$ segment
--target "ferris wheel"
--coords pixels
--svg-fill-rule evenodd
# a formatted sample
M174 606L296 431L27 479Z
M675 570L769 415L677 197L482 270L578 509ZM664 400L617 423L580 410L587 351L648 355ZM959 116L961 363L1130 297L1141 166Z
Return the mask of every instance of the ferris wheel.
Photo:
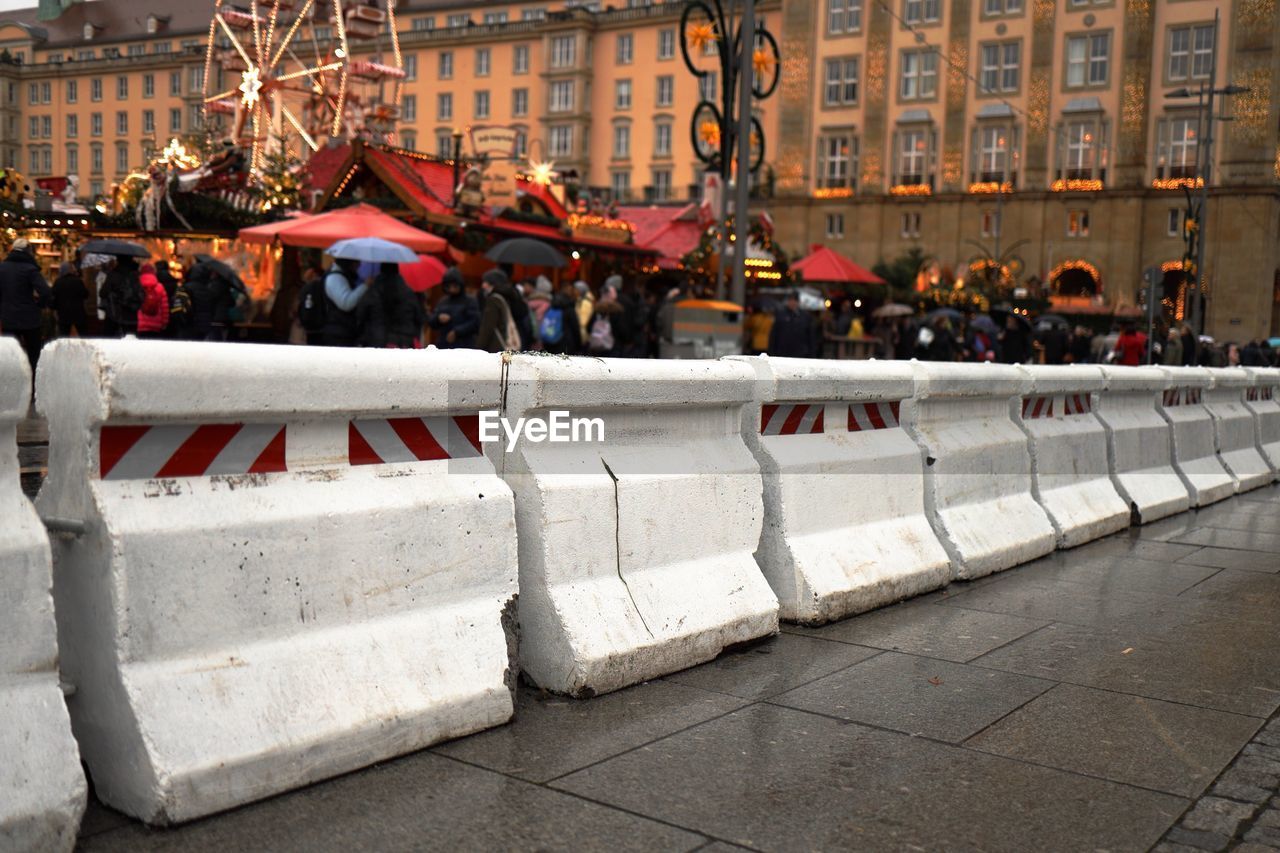
M250 172L258 172L267 153L276 149L284 138L296 136L311 151L317 150L327 138L353 138L359 135L386 141L393 137L405 75L395 21L394 0L246 0L247 6L216 0L205 55L203 96L206 113L233 116L231 138L246 152Z

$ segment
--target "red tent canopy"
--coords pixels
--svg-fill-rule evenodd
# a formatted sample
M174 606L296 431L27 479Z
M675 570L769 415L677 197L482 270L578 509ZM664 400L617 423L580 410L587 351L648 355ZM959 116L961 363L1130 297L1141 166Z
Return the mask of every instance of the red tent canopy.
M812 253L791 266L791 270L801 275L806 282L853 284L887 284L884 280L841 254L825 246L816 246Z
M270 225L245 228L239 232L240 239L250 243L271 243L278 240L285 245L324 249L343 239L366 237L377 237L401 244L419 253L436 253L445 250L446 241L437 236L413 227L371 205L357 204L352 206Z

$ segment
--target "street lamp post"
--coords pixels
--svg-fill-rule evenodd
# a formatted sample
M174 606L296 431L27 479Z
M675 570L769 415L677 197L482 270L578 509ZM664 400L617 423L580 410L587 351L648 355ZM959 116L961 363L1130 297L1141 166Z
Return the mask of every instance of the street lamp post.
M1213 44L1213 53L1208 84L1202 83L1194 92L1185 87L1166 94L1168 99L1182 99L1197 98L1198 123L1203 129L1197 147L1197 176L1199 180L1199 202L1192 205L1188 190L1188 236L1195 234L1194 253L1194 266L1188 287L1188 295L1191 299L1190 324L1197 336L1202 332L1204 319L1201 312L1201 282L1205 281L1204 268L1208 191L1212 179L1213 159L1214 125L1219 118L1214 114L1214 97L1248 93L1248 87L1230 85L1220 88L1216 88L1217 48L1219 25L1219 13L1215 9ZM1203 166L1199 165L1201 150L1203 148Z
M452 133L453 151L452 149L453 172L453 202L452 207L456 210L458 203L458 187L460 186L461 172L461 163L462 143L464 136L463 132L459 129L455 128Z
M715 211L720 245L720 262L717 274L717 297L723 298L723 265L729 238L727 232L727 197L725 190L736 160L738 182L734 258L734 299L742 302L745 296L746 235L749 231L747 204L750 174L758 169L766 153L763 126L752 113L752 101L766 99L775 92L779 79L779 53L776 39L754 16L754 0L688 0L681 17L681 52L687 70L701 82L719 73L719 94L705 90L692 115L691 129L694 152L711 173L720 175L720 209ZM715 68L700 68L694 59L713 52L718 60Z

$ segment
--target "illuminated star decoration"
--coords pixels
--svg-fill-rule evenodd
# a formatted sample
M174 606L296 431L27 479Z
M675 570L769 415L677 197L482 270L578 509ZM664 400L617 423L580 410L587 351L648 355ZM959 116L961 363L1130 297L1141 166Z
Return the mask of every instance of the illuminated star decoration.
M714 26L709 23L704 23L700 24L693 24L689 26L686 34L689 44L697 51L701 51L710 43L716 41L716 35Z
M553 182L555 161L530 161L530 166L531 176L534 183L543 186L550 186Z
M758 48L753 51L753 65L755 73L758 77L763 78L771 72L777 62L771 53L763 48Z
M259 77L259 72L257 68L250 68L242 73L242 80L238 88L242 95L242 104L247 108L251 108L260 101L260 94L263 84Z

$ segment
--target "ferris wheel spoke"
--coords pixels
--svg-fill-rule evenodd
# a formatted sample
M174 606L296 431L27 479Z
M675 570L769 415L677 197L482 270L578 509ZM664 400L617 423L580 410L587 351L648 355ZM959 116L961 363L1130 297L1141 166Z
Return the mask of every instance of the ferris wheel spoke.
M257 63L252 60L232 30L220 14L216 14L215 19L222 29L234 48L249 67L256 67Z
M320 74L324 72L342 68L342 62L333 62L321 66L305 68L301 70L280 75L273 78L276 82L284 82L305 77L312 77Z
M238 91L237 89L232 89L210 96L205 97L203 102L206 104L225 99L235 97Z
M279 47L271 58L269 65L274 68L279 62L281 57L289 47L297 30L306 17L315 0L305 0L304 4L285 34L280 43Z
M299 120L291 110L286 106L282 105L281 110L286 119L298 133L307 145L314 151L319 150L319 145L312 136L303 126Z

